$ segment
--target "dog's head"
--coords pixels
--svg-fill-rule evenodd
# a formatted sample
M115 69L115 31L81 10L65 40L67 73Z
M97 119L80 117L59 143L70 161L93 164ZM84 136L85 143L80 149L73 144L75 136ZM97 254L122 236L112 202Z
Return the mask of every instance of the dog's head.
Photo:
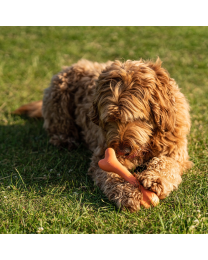
M155 137L160 133L168 131L173 131L175 124L174 97L171 91L171 80L166 70L161 67L161 62L158 57L157 62L131 61L129 60L124 63L116 61L109 66L101 73L97 82L92 108L90 112L90 117L93 122L101 127L106 138L107 146L115 149L118 159L129 168L132 167L131 163L138 165L143 162L144 155L151 150Z

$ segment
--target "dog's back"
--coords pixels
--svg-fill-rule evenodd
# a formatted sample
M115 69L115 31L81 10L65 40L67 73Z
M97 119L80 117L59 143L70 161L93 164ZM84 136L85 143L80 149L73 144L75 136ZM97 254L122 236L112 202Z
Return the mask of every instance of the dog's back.
M85 60L81 60L69 67L65 67L62 71L53 77L49 86L44 92L43 100L25 104L12 113L20 115L24 114L30 117L44 118L44 127L51 137L50 142L57 146L66 145L70 148L74 140L78 139L82 136L90 149L94 149L97 144L97 138L94 136L98 134L98 127L89 120L88 113L89 110L92 105L92 98L96 82L100 74L106 67L113 62L102 63L92 62ZM95 135L91 135L93 131Z

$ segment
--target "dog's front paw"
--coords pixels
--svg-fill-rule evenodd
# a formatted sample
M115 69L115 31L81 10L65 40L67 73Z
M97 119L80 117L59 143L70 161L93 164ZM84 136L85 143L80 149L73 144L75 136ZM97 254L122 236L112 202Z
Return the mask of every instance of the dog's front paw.
M150 190L156 193L157 195L160 199L163 198L164 192L164 187L160 179L161 178L158 178L154 176L144 176L144 178L140 178L140 180L139 180L141 184L142 184L145 189Z
M181 182L175 183L170 181L166 178L164 177L152 176L148 176L150 177L143 178L140 181L140 182L144 187L144 188L152 191L156 193L159 198L162 199L166 198L170 193L172 191L178 187L178 184Z
M163 199L168 196L171 191L172 190L168 190L166 189L164 181L161 180L161 178L156 178L158 179L153 179L151 182L151 186L148 188L152 191L155 192L160 199ZM149 180L148 182L150 182Z
M145 189L150 190L156 193L157 196L161 199L165 198L170 192L169 190L169 193L165 187L165 185L164 180L160 179L162 178L160 177L152 172L153 171L149 171L145 170L147 171L143 171L143 173L138 176L137 177L138 180L142 185Z
M181 182L181 176L180 174L181 170L180 165L171 158L163 156L159 157L154 157L147 165L147 169L137 174L137 177L139 181L144 187L144 188L152 191L155 192L160 199L163 199L169 195L171 191L175 190Z

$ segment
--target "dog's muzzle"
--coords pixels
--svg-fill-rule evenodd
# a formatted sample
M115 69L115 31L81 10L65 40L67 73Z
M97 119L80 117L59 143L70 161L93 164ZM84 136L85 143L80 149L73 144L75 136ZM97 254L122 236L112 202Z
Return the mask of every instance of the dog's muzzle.
M116 154L122 156L129 156L131 152L132 149L129 147L122 148L118 147L116 150Z

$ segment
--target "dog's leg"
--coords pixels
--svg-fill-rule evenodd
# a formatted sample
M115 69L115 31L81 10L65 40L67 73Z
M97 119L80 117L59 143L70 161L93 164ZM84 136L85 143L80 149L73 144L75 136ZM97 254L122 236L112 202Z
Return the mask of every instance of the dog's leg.
M137 177L140 182L144 187L146 189L148 189L155 192L160 199L163 199L169 195L171 191L177 189L182 180L181 178L182 172L182 166L172 158L164 156L160 156L159 158L155 157L147 163L147 169L140 173L137 173Z
M49 88L45 89L43 100L43 104L42 111L44 119L44 127L49 134L50 138L50 143L51 143L57 146L66 146L70 149L75 143L79 136L78 128L75 123L74 116L75 105L74 98L74 85L70 81L70 68L68 73L64 71L53 77L51 84Z
M110 172L106 172L99 168L98 165L98 161L104 157L104 151L102 152L100 151L104 150L98 147L94 153L88 173L92 178L95 183L104 193L108 198L109 200L114 202L117 206L119 208L125 209L126 208L128 209L132 212L136 211L140 209L140 203L142 195L141 194L140 190L124 180L124 179L117 174Z

